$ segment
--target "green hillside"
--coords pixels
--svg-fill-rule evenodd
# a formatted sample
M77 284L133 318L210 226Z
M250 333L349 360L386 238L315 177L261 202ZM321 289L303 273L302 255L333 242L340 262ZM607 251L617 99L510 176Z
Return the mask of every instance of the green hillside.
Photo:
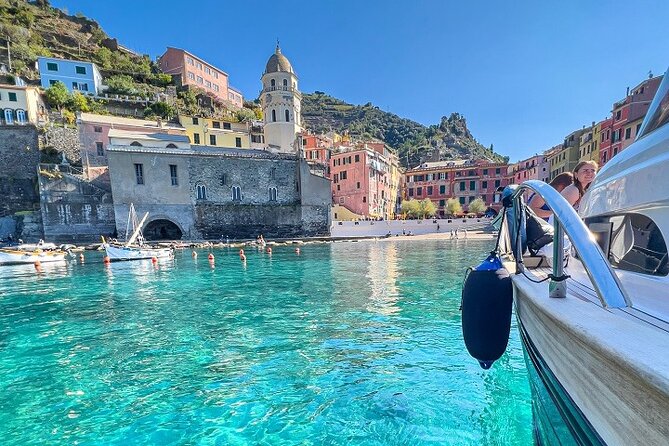
M302 116L306 126L313 132L326 132L331 130L341 133L348 131L351 136L355 137L380 139L396 150L404 167L414 166L423 161L431 161L470 158L485 159L502 162L509 160L477 142L469 131L464 117L456 113L442 117L440 124L427 127L414 121L381 110L370 103L363 105L352 105L321 92L310 94L304 94L302 104Z

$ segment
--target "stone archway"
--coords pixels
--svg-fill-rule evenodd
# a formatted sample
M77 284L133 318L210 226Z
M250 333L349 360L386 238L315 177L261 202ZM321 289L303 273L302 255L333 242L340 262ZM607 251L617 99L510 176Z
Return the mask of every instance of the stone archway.
M182 232L178 225L171 221L166 219L156 219L147 224L143 231L144 238L149 241L164 240L180 240L182 237Z

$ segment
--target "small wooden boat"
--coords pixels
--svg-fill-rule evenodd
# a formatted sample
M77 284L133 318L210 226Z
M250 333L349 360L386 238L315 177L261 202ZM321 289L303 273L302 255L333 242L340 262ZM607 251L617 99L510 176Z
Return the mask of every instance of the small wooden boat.
M39 261L40 263L51 262L60 262L65 261L66 252L58 250L48 250L36 249L30 251L18 248L0 248L0 265L17 264L33 264Z

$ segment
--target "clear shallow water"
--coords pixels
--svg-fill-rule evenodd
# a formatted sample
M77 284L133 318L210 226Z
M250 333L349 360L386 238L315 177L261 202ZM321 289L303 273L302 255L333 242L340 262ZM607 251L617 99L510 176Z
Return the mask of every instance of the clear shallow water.
M0 268L0 436L3 445L57 444L302 445L363 445L484 444L525 445L533 443L530 398L522 349L514 326L508 352L488 371L483 371L467 353L461 336L459 304L462 278L466 266L477 264L491 247L489 241L370 241L303 246L300 257L290 248L276 248L272 256L247 249L247 266L241 265L236 250L215 250L215 265L212 269L203 250L194 262L188 250L156 268L149 262L126 262L104 267L99 254L88 253L85 264L43 265L40 275L30 265Z

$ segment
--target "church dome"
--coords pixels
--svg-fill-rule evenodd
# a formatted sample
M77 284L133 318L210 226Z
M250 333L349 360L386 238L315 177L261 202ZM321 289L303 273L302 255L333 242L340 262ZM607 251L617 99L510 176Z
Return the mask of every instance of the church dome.
M289 72L294 74L292 66L288 59L282 54L278 43L275 52L269 59L266 65L265 73L284 72Z

